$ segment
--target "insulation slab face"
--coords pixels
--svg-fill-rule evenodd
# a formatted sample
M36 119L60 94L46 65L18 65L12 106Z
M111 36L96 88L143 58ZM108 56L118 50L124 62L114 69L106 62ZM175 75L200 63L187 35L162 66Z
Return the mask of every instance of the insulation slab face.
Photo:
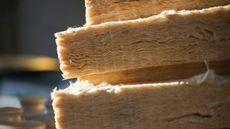
M52 94L53 104L57 129L213 129L230 128L230 78L217 76L208 72L202 75L180 81L174 81L162 83L137 84L133 85L110 85L102 84L95 87L95 86L87 82L77 82L74 84L63 90L55 90Z
M184 10L182 9L190 10L206 8L216 6L225 5L230 4L230 0L85 0L86 14L86 19L87 25L97 24L110 21L119 21L132 19L143 18L153 15L158 14L164 10L169 10L173 9L178 10Z
M61 32L55 34L60 65L64 78L74 78L79 77L80 79L90 75L114 72L115 73L121 71L132 70L164 66L188 63L201 62L208 61L206 62L230 59L230 5L226 5L199 10L187 11L165 11L158 15L156 15L146 18L126 21L102 23L102 24L76 28L71 28L65 31ZM96 78L105 81L104 79ZM93 80L95 78L89 78Z

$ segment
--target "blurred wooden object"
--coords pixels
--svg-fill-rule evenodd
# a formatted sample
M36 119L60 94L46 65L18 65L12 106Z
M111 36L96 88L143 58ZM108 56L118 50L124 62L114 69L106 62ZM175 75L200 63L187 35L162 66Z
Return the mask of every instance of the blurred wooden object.
M44 97L34 96L32 97L26 97L21 99L21 103L23 107L24 112L31 113L36 112L40 113L40 112L42 113L46 111L46 105L45 107L46 99Z
M44 123L36 121L21 121L23 122L15 123L8 123L0 124L0 129L46 129L46 125Z
M21 121L21 117L22 109L18 108L10 107L6 107L4 108L0 108L0 123L7 122L19 122Z
M21 99L21 103L24 111L23 113L23 117L27 120L33 120L40 121L46 123L47 129L55 129L55 124L54 119L53 112L49 112L49 110L47 110L46 104L47 100L46 98L39 96L31 96L29 97L25 97Z
M22 109L18 108L8 107L4 107L6 108L0 108L0 129L46 129L46 125L42 122L36 121L24 121L21 117Z

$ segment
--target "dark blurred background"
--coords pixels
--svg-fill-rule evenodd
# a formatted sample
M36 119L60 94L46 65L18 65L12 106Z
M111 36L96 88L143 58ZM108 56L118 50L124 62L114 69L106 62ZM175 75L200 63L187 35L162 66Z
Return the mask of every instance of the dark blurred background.
M67 27L80 26L84 25L85 19L84 0L0 0L0 37L1 39L0 54L29 54L44 55L49 56L56 57L56 49L54 37L54 33L67 29Z
M85 25L85 15L84 0L0 0L0 107L13 104L5 97L9 98L13 97L17 99L27 96L42 96L50 100L50 92L56 87L62 88L69 84L69 80L64 81L59 70L59 66L57 58L56 47L54 33L65 30L69 27L77 27Z

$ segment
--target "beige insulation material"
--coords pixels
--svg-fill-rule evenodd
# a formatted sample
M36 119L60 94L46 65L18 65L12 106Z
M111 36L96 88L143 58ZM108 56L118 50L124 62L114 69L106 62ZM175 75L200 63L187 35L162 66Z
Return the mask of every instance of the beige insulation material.
M190 10L201 9L216 6L225 5L230 4L230 0L85 0L86 14L86 19L87 25L97 24L110 21L119 21L132 19L143 18L153 15L158 14L163 11L165 10L169 10L173 9L177 10L181 10L185 9Z
M86 81L81 81L71 84L68 88L61 90L54 90L52 94L53 104L55 115L57 129L211 129L230 128L230 78L214 74L210 69L208 72L187 79L157 83L136 84L130 85L114 85L102 84L95 86Z
M114 73L122 74L122 71L132 71L150 68L154 70L155 67L159 67L189 63L202 63L206 60L207 62L227 60L230 59L230 5L226 5L204 9L188 11L189 10L177 11L173 10L169 11L165 11L158 15L155 15L147 18L117 22L111 22L95 25L85 27L73 28L55 34L59 60L60 58L60 67L65 78L74 78L78 77L83 79L105 81L103 78L94 77L89 75L96 75ZM115 77L112 83L118 83L115 81L121 79ZM135 80L137 74L133 74ZM128 81L132 83L132 79Z

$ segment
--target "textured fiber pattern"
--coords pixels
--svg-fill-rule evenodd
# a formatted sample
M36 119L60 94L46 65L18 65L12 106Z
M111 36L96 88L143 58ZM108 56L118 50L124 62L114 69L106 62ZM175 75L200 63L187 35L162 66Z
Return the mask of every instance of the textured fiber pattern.
M85 0L86 12L86 19L87 25L97 24L110 21L119 21L132 19L143 18L153 15L158 14L164 10L173 10L171 9L180 10L184 10L182 9L190 10L201 9L216 6L218 6L230 4L230 0Z
M86 82L77 82L66 89L62 90L57 90L52 93L53 105L55 112L56 125L57 129L213 129L230 127L230 79L226 78L219 80L214 75L206 78L202 75L199 78L195 77L190 80L192 81L181 81L164 83L160 83L128 85L105 85L94 86Z
M59 59L60 59L61 69L65 78L74 78L89 75L128 70L133 70L141 68L145 68L171 65L187 63L209 61L224 60L230 58L230 5L199 10L187 11L166 11L158 15L143 19L118 22L112 22L80 28L71 28L66 31L55 34Z

